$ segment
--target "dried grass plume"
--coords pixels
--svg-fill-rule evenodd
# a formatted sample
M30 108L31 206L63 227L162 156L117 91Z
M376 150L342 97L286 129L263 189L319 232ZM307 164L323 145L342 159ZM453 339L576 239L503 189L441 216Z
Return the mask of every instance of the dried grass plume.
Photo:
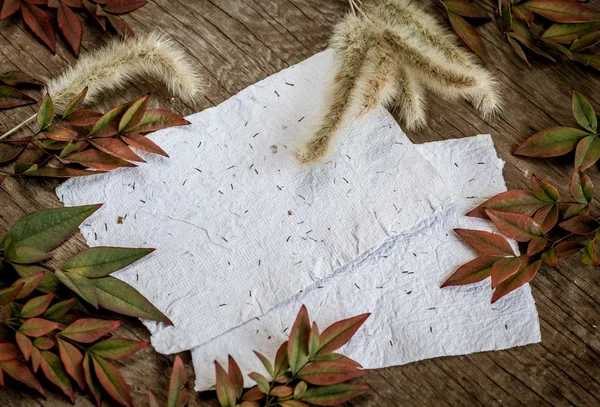
M456 37L412 0L382 0L377 4L363 7L359 0L349 0L352 13L337 25L331 40L331 47L335 50L338 67L332 90L329 94L329 110L325 115L319 129L298 152L298 159L304 163L317 161L326 156L333 139L342 127L347 117L360 117L379 106L393 109L402 120L407 129L416 129L426 124L425 95L426 89L447 99L463 98L469 101L484 118L492 117L499 111L501 104L495 77L485 68L480 65L476 56L458 45Z

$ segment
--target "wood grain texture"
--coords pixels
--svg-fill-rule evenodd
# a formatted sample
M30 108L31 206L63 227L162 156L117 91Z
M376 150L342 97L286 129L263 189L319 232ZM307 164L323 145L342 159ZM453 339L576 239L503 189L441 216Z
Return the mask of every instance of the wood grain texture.
M543 343L504 351L435 359L372 372L365 380L374 390L348 404L354 406L600 406L600 271L580 265L579 259L572 258L562 262L557 271L544 267L531 285L540 315ZM106 98L106 103L113 105L149 91L153 93L152 104L167 107L185 115L216 105L248 86L325 48L333 26L348 8L344 0L152 0L147 5L124 18L139 35L156 28L168 33L188 51L208 80L208 93L194 104L185 104L169 95L160 84L143 81L129 84L124 91ZM502 115L493 121L483 121L466 102L446 103L431 96L429 106L430 120L427 129L407 134L416 143L471 136L480 133L491 133L501 159L506 160L505 175L509 188L526 188L533 173L560 187L561 194L567 194L569 177L572 170L571 158L536 160L513 157L510 152L533 132L555 125L571 125L575 123L569 111L571 89L576 88L582 92L600 109L600 76L572 63L551 64L533 56L531 70L516 57L502 38L498 26L492 22L482 27L485 42L498 66L497 72L506 102ZM52 77L75 61L61 40L56 55L52 55L32 36L18 19L10 18L0 23L0 72L20 68L35 76ZM36 210L60 205L53 191L57 182L9 179L0 190L0 234L4 234L17 219ZM127 360L121 365L137 406L145 406L147 388L165 402L172 359L147 349ZM24 387L0 390L0 404L7 406L68 406L68 401L52 389L45 400ZM31 115L35 106L0 112L0 132L5 131ZM99 47L108 40L97 28L85 30L81 53ZM137 320L130 320L118 330L121 335L147 340L148 333ZM76 235L54 254L59 262L84 246L82 236ZM190 406L217 406L213 393L191 393ZM76 406L93 406L88 395L78 395ZM441 16L441 11L435 0L426 0L432 12ZM187 353L184 357L190 378L189 386L193 388L193 374ZM592 180L600 186L599 171L591 170ZM492 12L494 0L481 1ZM593 0L592 5L600 9L600 0Z

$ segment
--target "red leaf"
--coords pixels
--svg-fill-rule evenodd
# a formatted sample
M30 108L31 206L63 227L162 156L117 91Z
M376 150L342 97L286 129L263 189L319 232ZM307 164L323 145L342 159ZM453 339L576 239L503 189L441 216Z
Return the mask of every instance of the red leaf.
M289 367L289 362L287 354L288 344L288 340L287 342L282 343L279 348L276 354L274 366L273 368L274 372L275 379L280 377Z
M311 327L307 310L305 306L302 306L298 314L290 333L287 350L288 360L293 374L296 374L304 365L308 359L308 343Z
M531 191L519 190L511 190L497 195L489 199L467 214L467 216L487 219L487 216L484 209L489 209L500 210L504 212L520 213L521 214L531 216L538 210L549 203L539 200Z
M72 298L72 299L59 302L50 307L44 314L44 318L51 320L55 320L60 319L73 307L77 300L76 298Z
M521 21L513 19L512 24L514 30L507 35L515 39L532 51L552 61L553 62L557 62L554 58L538 46L535 39L529 31L529 30Z
M526 54L521 46L518 41L514 38L515 36L513 32L509 32L506 36L508 42L511 46L516 54L518 55L520 59L524 61L529 67L529 68L533 68L529 61Z
M518 272L521 266L521 260L516 257L510 258L506 257L508 258L503 258L495 262L492 267L492 275L491 273L492 280L491 285L493 289L511 276Z
M575 149L580 140L590 135L589 133L579 129L566 127L554 127L540 131L529 138L516 149L512 154L524 156L543 158L560 156L566 154Z
M36 79L26 73L22 71L11 71L0 74L0 81L7 85L12 86L24 85L39 86L43 86L43 82ZM4 4L10 3L10 1L5 1Z
M54 29L49 15L41 9L27 2L22 2L21 10L23 19L26 25L33 31L36 36L41 39L52 52L52 53L56 53L56 41Z
M188 391L186 387L187 381L187 375L181 359L177 354L174 364L170 380L168 402L168 407L182 407L186 405L188 401ZM230 365L230 375L231 373L231 363ZM243 389L243 381L242 383L242 391Z
M90 391L93 395L96 402L97 407L100 407L102 403L102 394L100 384L93 370L92 359L89 353L86 353L84 357L83 366L86 383Z
M362 368L362 366L357 362L341 354L335 353L331 353L315 357L311 360L315 362L321 361L325 361L341 363L356 367L357 368Z
M120 360L128 357L149 345L147 341L143 342L124 338L109 338L109 339L99 342L87 349L90 352L105 359L114 360Z
M110 14L105 14L105 16L112 27L120 37L124 39L127 38L131 38L135 36L133 31L125 21L120 18Z
M152 141L146 137L139 134L133 133L128 133L125 135L121 136L121 138L124 142L133 147L137 148L141 150L160 155L167 157L169 157L168 154Z
M85 176L95 175L103 173L100 171L90 171L70 168L41 167L43 168L34 168L21 174L25 176L36 177L63 178L67 178Z
M55 345L54 341L48 337L42 337L37 338L33 341L33 345L37 348L41 350L48 350L54 347Z
M30 358L33 346L32 341L26 336L22 333L17 331L15 334L15 339L23 357L27 362Z
M124 406L129 407L133 407L133 403L126 383L123 377L117 368L106 360L96 356L92 356L92 361L96 375L103 388L108 392L111 397Z
M341 383L357 377L364 376L367 372L348 365L334 362L314 362L301 369L297 376L308 383L321 386L330 385Z
M233 357L230 354L228 357L228 373L236 389L237 397L240 398L243 392L243 385L244 381L242 373L239 366Z
M24 285L23 283L20 284L16 286L13 286L0 290L0 305L5 305L11 303L17 296Z
M465 43L469 47L486 62L492 65L494 65L490 55L489 54L482 38L472 25L471 25L461 16L449 10L447 13L452 26L455 31Z
M7 109L22 106L29 105L37 102L32 98L26 94L16 89L9 86L0 85L0 109Z
M143 0L111 0L106 5L103 10L106 12L114 14L121 14L128 13L137 9L147 4L147 1Z
M581 167L582 172L596 163L600 157L600 138L595 135L591 135L584 138L577 144L575 156L575 167Z
M38 337L43 336L54 330L58 328L58 323L49 321L39 318L31 318L26 321L18 330L29 337Z
M258 386L256 386L251 388L243 394L242 400L249 401L255 401L260 400L266 397L266 394L259 390Z
M75 56L78 57L79 55L83 30L81 23L76 13L72 11L69 7L61 2L59 2L59 6L57 10L57 19L58 27L72 49Z
M492 299L492 303L496 303L495 302L509 293L526 284L532 280L535 276L541 265L541 260L537 260L523 268L517 273L511 277L500 284L499 285L494 292Z
M79 109L70 114L65 120L68 123L74 126L81 127L92 125L96 124L103 114L91 110L83 109Z
M27 146L27 142L21 143L12 143L0 142L0 163L3 163L11 161L17 157L25 148Z
M132 151L126 144L119 140L112 138L96 138L89 140L91 144L100 150L106 153L122 159L124 160L140 162L146 162Z
M483 254L494 256L514 256L515 254L508 241L502 236L485 231L478 230L458 229L453 230L473 248Z
M528 242L534 238L544 236L541 227L531 218L527 216L515 213L502 212L489 209L486 209L486 213L499 230L502 233L508 237L521 242Z
M546 202L551 203L555 203L560 198L558 190L554 187L548 183L537 177L534 174L532 177L532 190L534 195L539 199Z
M148 403L149 407L160 407L160 405L156 397L152 392L153 391L148 390Z
M56 125L52 125L46 129L43 133L45 136L52 140L61 141L72 141L78 136L77 132L61 126Z
M84 151L69 155L63 159L67 162L71 162L78 163L87 167L105 171L109 171L117 168L126 167L135 167L136 165L98 150L93 149L89 149Z
M217 361L215 361L216 379L216 389L217 397L219 402L222 407L234 407L236 404L236 400L237 392L234 384L231 377L227 373Z
M488 256L481 256L461 266L443 283L441 287L466 285L482 281L491 275L493 264L502 257Z
M74 403L74 392L70 381L66 373L58 356L51 352L47 351L40 351L42 357L40 366L47 379L61 389L64 394L69 397L72 403Z
M542 229L543 233L547 233L557 224L559 212L558 207L555 203L554 205L549 205L537 211L533 217L534 221L538 223Z
M53 293L48 294L30 299L27 303L26 302L21 310L20 317L23 318L30 318L38 316L44 313L49 306L54 297Z
M134 127L139 124L142 119L147 108L148 102L150 97L149 93L145 95L132 102L131 103L129 108L125 111L120 119L118 126L118 132L120 133L128 130Z
M333 324L322 332L319 338L320 348L316 355L321 355L330 353L340 348L350 341L350 340L369 317L370 313L364 314L340 321Z
M578 242L564 242L556 245L557 255L558 258L564 258L569 256L579 251L580 251L583 246Z
M524 22L525 22L530 28L532 24L534 19L534 14L529 10L525 8L520 4L518 5L513 5L512 7L512 11L515 17Z
M569 219L576 216L583 215L589 215L589 204L572 204L567 207L567 208L563 216L563 220Z
M572 233L579 235L585 235L590 234L596 231L600 226L600 225L596 219L588 215L581 215L562 222L558 225L562 228Z
M10 376L14 379L24 384L40 393L41 395L45 396L45 392L33 374L26 365L21 362L17 360L10 360L6 361L0 361L0 368Z
M569 0L529 0L521 5L535 13L555 22L574 23L590 22L600 20L600 12L592 9L584 5L577 1Z
M543 237L538 237L540 238L535 238L530 241L528 245L527 252L527 256L532 256L544 250L548 241L547 239Z
M186 120L176 114L164 109L147 109L140 123L136 126L128 130L128 133L144 133L151 132L175 126L181 126L191 124Z
M0 12L0 20L2 20L10 16L15 13L19 10L21 5L21 1L19 0L4 0L2 8Z
M60 354L60 358L69 376L73 378L81 390L85 390L85 376L83 368L83 355L75 346L59 338L58 339L58 346Z
M464 17L475 18L481 18L488 19L490 18L485 10L467 0L443 0L444 6L451 11L459 15Z
M7 343L0 343L0 361L4 361L16 359L19 355L19 351L18 349L14 344L6 342Z
M370 390L369 386L351 383L342 383L334 385L309 388L300 400L308 403L320 406L333 406L341 404Z
M61 336L80 343L93 343L114 330L121 325L121 321L112 321L87 318L83 318L76 321L60 332Z

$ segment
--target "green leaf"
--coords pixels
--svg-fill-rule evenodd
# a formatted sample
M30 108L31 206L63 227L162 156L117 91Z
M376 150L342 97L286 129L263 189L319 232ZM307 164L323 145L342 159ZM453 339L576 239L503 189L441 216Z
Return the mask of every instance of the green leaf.
M481 256L461 266L443 283L441 287L466 285L478 282L483 280L490 276L491 276L492 268L493 264L503 257L491 256Z
M236 407L236 397L237 393L233 382L231 378L227 373L217 361L215 361L216 379L216 390L217 396L219 403L222 407Z
M559 226L565 230L578 235L585 235L590 234L594 232L600 228L600 223L594 218L588 215L582 215L580 216L576 216L560 223Z
M276 354L275 361L273 369L274 373L274 379L280 378L283 373L289 369L289 362L287 353L288 345L288 341L281 344Z
M313 321L309 337L309 344L308 349L309 355L309 359L311 359L316 355L320 348L320 335L319 330L317 324Z
M146 347L150 344L150 342L144 341L139 341L123 338L110 338L97 343L86 350L96 355L109 360L118 360L126 358Z
M586 34L585 34L575 40L571 45L569 49L572 51L578 51L590 48L596 45L600 42L600 31L596 31Z
M248 376L257 383L258 387L260 391L266 394L269 394L270 390L270 385L268 381L265 377L258 373L254 372L253 372L248 375Z
M350 341L350 340L369 317L371 313L367 313L339 321L333 324L323 331L319 338L320 347L316 355L323 355L334 351L340 348Z
M6 260L10 262L24 264L30 264L37 263L50 258L50 255L45 251L32 246L20 246L15 248L14 258L10 258L7 256Z
M489 199L467 214L467 216L488 219L484 209L489 209L500 210L504 212L520 213L521 214L531 216L538 210L548 204L548 203L537 198L532 192L523 190L511 190L499 194Z
M32 98L26 94L12 87L8 86L0 85L0 110L4 109L8 109L16 107L28 105L36 103L35 99Z
M102 397L101 386L94 372L92 359L89 353L86 352L84 357L83 366L84 374L86 383L96 402L97 407L100 407L102 403Z
M592 9L576 1L552 0L529 0L523 3L523 7L528 9L535 13L555 22L572 23L580 23L600 20L600 12Z
M0 360L0 369L14 379L22 383L35 390L39 393L45 397L45 393L42 387L33 374L26 365L21 362L17 360L10 360L4 361Z
M3 289L0 290L0 305L6 305L12 302L17 296L24 285L24 283L21 283L21 284Z
M39 337L35 339L34 338L33 344L35 347L41 350L48 350L54 347L55 345L54 341L48 337Z
M499 0L500 6L500 14L502 18L502 22L503 32L507 33L512 30L512 15L511 0Z
M558 190L553 186L534 175L532 177L532 189L535 196L539 199L546 202L551 203L555 203L560 197Z
M57 329L58 329L58 323L49 321L39 318L32 318L25 321L18 330L20 332L30 337L38 337L43 336Z
M570 192L575 201L581 204L587 205L593 200L594 192L594 187L590 178L580 170L578 169L574 174L571 180L570 187Z
M21 310L20 317L23 318L30 318L38 316L42 314L46 311L54 297L54 294L50 293L45 295L33 298L26 302Z
M129 407L133 407L133 403L126 383L122 375L116 367L104 359L97 356L91 356L91 358L95 374L103 388L107 391L110 396L123 406Z
M98 302L101 307L124 315L146 319L162 322L169 325L173 325L171 321L136 290L124 282L108 275L107 277L97 278L92 280L97 290L98 298Z
M590 103L582 94L577 91L573 90L572 103L572 108L574 116L578 123L584 128L589 131L596 133L598 124L597 121L597 117L593 107Z
M554 127L540 131L533 135L518 147L512 154L531 157L543 158L560 156L566 154L575 149L580 140L590 135L590 133L579 129L566 127Z
M70 398L71 402L74 403L74 392L70 381L66 373L58 356L51 352L47 351L41 351L42 360L41 361L40 366L47 379L61 389L66 396Z
M80 343L92 343L107 335L121 325L120 321L115 321L103 320L88 318L82 318L71 324L59 333L60 336Z
M305 402L320 406L331 406L341 404L370 390L369 386L351 383L342 383L334 385L319 387L314 387L307 390L301 400Z
M545 249L546 246L549 240L543 237L538 237L540 238L535 238L530 241L528 245L527 252L527 256L531 257Z
M138 125L141 121L143 117L147 107L150 96L150 94L147 94L134 101L131 105L125 112L121 118L119 122L118 128L118 132L120 133L125 130L130 129Z
M490 19L490 18L486 11L480 7L471 2L467 0L443 0L442 2L445 7L449 10L463 17L474 18Z
M60 358L69 376L73 378L81 390L85 390L85 376L83 368L83 355L76 347L68 342L63 340L60 337L56 339L59 350Z
M538 260L522 268L520 271L498 285L498 286L494 292L492 299L492 303L494 303L509 293L526 284L532 280L535 276L541 265L541 260Z
M168 401L167 402L167 407L183 407L187 404L189 396L188 391L186 387L188 378L181 358L177 354L174 364L170 380ZM242 391L243 389L243 378L242 380ZM230 376L231 374L231 368L230 370Z
M275 379L275 373L272 365L268 359L263 355L260 353L256 351L254 351L254 353L259 359L263 365L270 376L271 378Z
M74 272L86 277L91 278L104 277L131 264L154 251L154 249L136 248L98 247L94 247L80 252L68 259L66 263L62 266L62 270L69 272Z
M575 167L580 167L582 171L590 167L596 163L600 157L600 138L596 135L591 135L586 137L579 142L576 149L575 158Z
M13 160L25 149L27 145L26 141L22 142L0 142L0 163L4 163L9 162Z
M502 234L519 242L528 242L534 238L543 236L543 232L539 224L538 224L530 217L520 214L497 211L487 209L486 212L488 216Z
M294 390L293 397L293 398L297 400L302 398L301 397L306 393L308 387L306 382L302 381L299 381Z
M58 208L38 211L22 218L16 222L6 236L13 237L16 246L33 246L41 250L49 251L55 248L63 242L74 232L81 223L93 213L100 208L101 205L90 205L86 206Z
M73 299L61 301L55 304L49 308L43 315L44 319L52 320L58 322L62 317L66 315L76 302L76 298L71 298Z
M596 267L600 266L600 262L599 262L596 254L595 245L595 240L590 240L586 245L583 251L582 258L582 263L591 266Z
M36 288L40 291L47 293L56 292L60 284L58 279L55 274L50 271L44 267L37 265L22 265L14 263L13 262L12 266L20 277L26 277L30 276L35 275L41 272L44 273L43 277Z
M492 280L491 285L493 289L511 276L518 272L521 266L521 259L517 257L511 258L507 257L499 260L494 263L492 267L492 275L491 273Z
M557 23L553 24L542 34L541 39L550 40L557 43L566 44L570 44L578 38L586 34L597 31L600 27L600 21L576 24L562 23Z
M117 134L118 130L118 125L121 117L127 110L131 106L131 102L128 102L112 109L106 113L99 119L97 121L90 131L88 135L95 137L111 137Z
M470 48L486 62L492 65L494 65L491 57L482 38L474 27L467 22L464 18L452 11L448 10L447 13L451 24L454 30L469 48Z
M49 94L46 94L41 104L37 114L37 123L39 130L43 130L47 128L52 122L54 118L55 112L54 104Z
M590 209L589 204L572 204L567 207L567 208L563 216L563 220L566 220L576 216L585 215L589 215L589 211Z
M77 273L66 273L60 270L56 270L55 273L56 277L67 287L76 294L95 308L98 309L99 303L98 292L94 283L89 279Z
M79 93L66 107L62 116L63 120L67 119L73 113L81 109L84 103L86 95L87 95L88 87L85 87L82 92Z
M364 376L367 372L346 364L334 362L316 362L309 364L298 372L298 378L305 381L310 384L321 386L332 385L347 381L357 377Z
M491 256L514 256L515 254L513 249L508 241L501 235L479 230L459 229L453 230L467 243L476 250L483 254Z
M127 129L126 133L144 133L151 132L175 126L181 126L190 124L191 123L180 116L165 109L147 109L142 119L138 125Z
M289 336L287 353L290 366L293 374L296 374L305 364L308 360L308 343L311 327L307 310L305 306L302 306L298 314Z
M558 259L558 252L556 247L553 247L542 253L541 258L542 261L551 267L556 267Z

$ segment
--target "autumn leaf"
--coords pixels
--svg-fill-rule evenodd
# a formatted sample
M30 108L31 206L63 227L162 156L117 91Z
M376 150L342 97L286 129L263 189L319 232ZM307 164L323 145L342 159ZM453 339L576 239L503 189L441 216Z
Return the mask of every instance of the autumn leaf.
M110 396L122 405L128 407L133 407L133 403L126 383L122 375L116 367L101 357L95 356L91 356L91 359L97 379Z
M521 260L517 257L509 258L511 257L508 257L497 260L492 267L491 280L491 284L492 288L497 287L501 283L506 280L513 275L518 272L521 266Z
M518 147L512 154L531 157L543 158L560 156L566 154L575 149L580 140L590 135L588 132L574 128L564 127L554 127L540 131L533 135Z
M65 271L70 272L74 272L86 277L91 278L104 277L133 263L154 251L154 249L121 248L113 247L95 247L81 251L69 258L61 268Z
M57 329L58 329L58 323L50 321L39 318L32 318L26 320L21 326L18 331L30 337L38 337L43 336Z
M64 157L64 160L69 163L77 163L87 167L103 171L109 171L117 168L130 167L135 167L136 165L124 160L105 153L101 151L92 149L88 149Z
M503 236L485 231L478 230L458 229L453 230L473 248L483 254L491 256L514 256L515 254L510 244Z
M590 178L579 169L574 173L574 174L571 180L570 187L570 192L575 201L581 204L586 205L590 203L593 199L594 191L594 187Z
M320 406L331 406L341 404L368 391L370 388L365 385L350 383L342 383L334 385L319 387L315 387L308 389L301 399L302 401Z
M367 313L336 322L322 332L319 338L320 346L316 356L330 353L340 348L350 341L350 340L369 317L371 313Z
M531 240L528 245L527 252L527 256L531 257L539 253L544 250L549 240L543 237L539 237Z
M20 313L20 318L32 318L40 315L44 313L48 307L55 295L51 293L45 295L33 298L26 302L23 306Z
M334 362L315 362L309 364L300 370L297 376L300 379L310 384L321 386L332 385L344 382L351 379L365 375L367 372L346 364Z
M578 38L586 34L597 31L600 27L600 21L576 24L564 23L556 23L552 25L542 34L541 39L546 40L550 40L557 43L564 44L570 44Z
M529 216L533 215L535 212L548 204L548 202L543 201L536 197L532 192L523 190L511 190L499 194L489 199L471 211L467 213L467 216L487 219L487 214L485 213L485 209L499 210L505 212L518 213Z
M287 353L290 366L293 374L296 374L304 365L308 360L308 343L311 327L307 310L305 306L302 306L298 314L289 336Z
M591 135L582 139L578 144L576 148L575 159L575 167L581 168L582 172L596 163L600 157L600 138L596 135Z
M219 363L215 360L216 380L216 392L219 403L222 407L235 407L237 398L237 392L234 384L231 377L227 373Z
M183 407L187 404L189 395L186 387L187 381L187 375L181 359L177 354L174 364L170 380L168 401L167 404L168 407ZM238 395L241 395L241 391L243 390L243 378L242 380L241 388L238 389ZM236 369L235 376L239 372L239 376L241 376L241 372L239 371L239 367L235 364ZM230 362L230 374L231 376L232 371ZM233 359L230 356L230 361Z
M490 19L490 18L486 11L474 3L467 0L443 0L442 2L445 7L449 10L463 17L475 18L486 19Z
M573 89L572 102L572 108L573 114L578 123L585 129L596 134L598 125L597 121L597 117L594 109L588 100L580 93L574 90Z
M483 280L490 276L491 276L492 268L493 264L503 257L489 256L481 256L461 266L443 283L441 287L456 286L465 285L475 283Z
M532 280L535 276L541 265L541 260L538 260L524 267L515 274L506 280L499 284L494 293L492 299L492 303L494 303L509 293L526 284Z
M81 390L85 390L85 376L83 368L83 355L75 346L59 337L57 340L60 358L65 369L69 376L73 378Z
M33 374L26 365L19 361L15 359L13 360L0 360L0 369L14 379L18 381L35 390L43 396L46 395L42 387Z
M594 232L600 228L600 223L594 218L588 215L581 215L569 219L560 223L559 226L564 229L572 233L579 235L585 235L590 234Z
M478 55L486 62L493 66L494 64L482 38L478 33L473 26L468 23L464 18L449 9L447 13L451 24L453 28L462 40Z
M260 353L256 351L254 351L254 353L259 359L263 365L270 376L271 378L275 379L275 372L273 367L269 360L263 355Z
M90 352L105 359L112 360L118 360L126 358L147 347L150 343L147 341L139 341L123 338L117 338L115 337L104 340L93 345L87 349Z
M600 12L599 12L588 7L577 1L551 0L528 0L521 6L552 21L566 23L580 23L600 20Z
M55 33L51 19L48 13L36 6L26 1L21 1L21 9L23 20L25 23L31 30L52 52L54 55L56 52L56 42Z
M595 240L590 240L584 248L582 256L582 263L591 266L596 267L600 266L600 262L599 262L596 254L595 245Z
M40 366L47 379L61 389L64 394L74 403L74 392L71 383L59 357L54 353L47 351L40 351L41 355Z
M559 200L560 197L557 189L548 183L537 177L538 176L532 175L532 190L536 198L549 203L553 203Z
M36 100L24 93L10 86L0 85L0 109L8 109L16 107L28 105L36 103Z
M71 324L60 332L59 336L81 343L93 343L114 330L121 324L119 321L112 321L87 318L82 318Z
M486 209L486 213L490 219L495 224L499 231L508 237L520 242L527 242L537 237L543 236L543 232L539 224L538 224L530 217L521 214L504 212Z

